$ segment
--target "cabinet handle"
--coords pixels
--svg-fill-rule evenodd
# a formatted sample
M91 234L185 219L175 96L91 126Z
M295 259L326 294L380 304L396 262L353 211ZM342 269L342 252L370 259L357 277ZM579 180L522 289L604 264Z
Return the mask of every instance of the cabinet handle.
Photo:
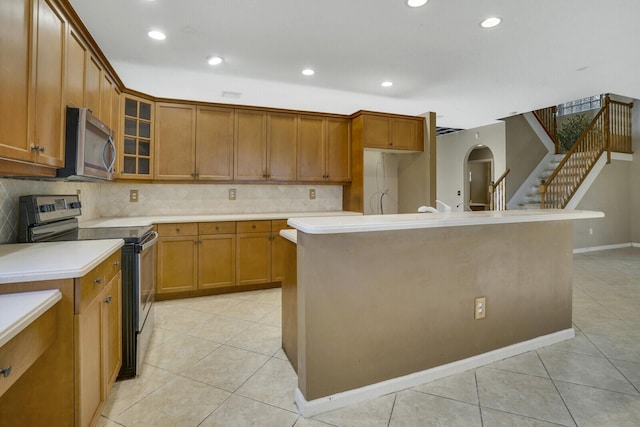
M107 304L109 304L112 300L112 296L110 295L106 298L105 298L104 302Z
M112 264L117 267L120 266L120 261L116 261Z
M197 178L199 177L199 173L196 172L195 175L196 179Z
M30 149L32 150L30 151L34 151L39 153L43 153L45 150L45 148L41 146L37 145L32 145Z
M252 229L255 229L256 227L256 226L254 223L252 226Z
M193 177L191 178L195 178L196 176L196 174L194 173L189 174Z
M180 228L176 228L176 232L179 233L180 232Z
M215 229L217 232L219 230L219 226L216 226Z
M100 285L102 282L102 278L98 278L94 280L94 285Z
M10 365L9 365L5 368L0 368L0 375L1 375L5 378L9 376L10 375L12 370L12 366Z

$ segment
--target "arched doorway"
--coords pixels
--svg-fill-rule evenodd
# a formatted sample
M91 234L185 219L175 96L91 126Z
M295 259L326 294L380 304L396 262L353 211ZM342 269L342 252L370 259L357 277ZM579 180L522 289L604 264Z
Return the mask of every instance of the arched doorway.
M486 146L480 144L475 146L469 151L465 160L464 173L464 192L463 196L464 204L464 210L489 210L489 187L493 178L494 172L494 157L492 151Z

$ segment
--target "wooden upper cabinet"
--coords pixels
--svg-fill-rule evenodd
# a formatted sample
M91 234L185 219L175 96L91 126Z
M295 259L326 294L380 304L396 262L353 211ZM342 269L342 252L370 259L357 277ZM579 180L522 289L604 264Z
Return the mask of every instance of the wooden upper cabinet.
M331 117L305 116L299 115L298 146L298 181L323 181L342 182L350 180L350 120Z
M394 149L405 150L420 151L424 151L424 132L423 128L424 124L424 120L394 118L392 122L392 140L394 145Z
M197 179L220 180L233 180L233 173L234 143L233 139L234 131L234 110L229 108L197 107L196 124L195 171Z
M367 148L372 148L389 149L393 148L393 144L391 140L391 119L387 117L383 117L370 115L364 115L363 119L364 123L363 127L365 146Z
M117 147L121 139L120 129L121 105L121 92L115 84L111 88L111 119L109 125L112 130L113 134L113 138L116 143Z
M195 106L181 104L157 103L155 123L156 128L155 137L155 179L176 180L192 179L196 176L194 170L195 152L195 133L196 111Z
M112 122L111 116L112 112L112 99L113 87L114 85L110 78L104 71L101 77L100 96L100 107L99 111L98 118L103 122L111 129L113 128L111 124Z
M308 116L300 115L298 118L298 180L305 181L323 181L326 174L325 169L325 123L324 118L316 116Z
M363 127L364 148L369 148L390 149L416 151L423 151L424 147L424 118L420 117L406 117L388 116L381 114L376 114L362 113Z
M37 0L35 33L33 38L35 42L34 57L33 62L35 66L33 79L34 85L33 96L30 98L34 125L30 139L35 162L50 166L60 167L64 165L65 75L66 66L65 49L67 26L64 16L49 0Z
M19 160L30 160L31 152L27 132L29 127L28 123L29 73L30 32L31 24L31 2L23 0L1 0L0 5L0 59L0 117L0 157L4 157Z
M327 126L326 137L326 179L329 181L349 181L351 178L351 168L350 119L332 118L330 117L326 119Z
M153 143L154 103L149 100L128 94L120 95L121 101L120 109L121 113L120 131L122 135L118 151L118 179L149 179L153 177L152 161L154 148Z
M67 62L66 83L67 105L79 108L84 107L86 72L86 60L88 56L88 50L78 34L72 29L67 40Z
M263 180L267 178L266 161L266 125L267 113L262 111L244 110L235 110L234 135L234 146L235 150L234 163L234 180Z
M102 81L102 67L91 54L87 60L85 90L85 103L83 107L89 108L96 117L100 118L100 114L101 100L100 100Z
M297 118L295 114L281 113L268 113L267 120L267 179L271 180L286 181L294 181L296 178L296 157Z

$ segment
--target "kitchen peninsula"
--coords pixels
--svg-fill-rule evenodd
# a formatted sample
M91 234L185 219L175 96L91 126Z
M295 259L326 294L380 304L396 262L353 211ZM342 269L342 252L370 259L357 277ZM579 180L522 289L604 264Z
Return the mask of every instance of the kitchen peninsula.
M295 350L298 378L296 402L305 417L416 385L567 339L574 336L571 322L572 306L572 220L603 217L602 212L555 210L499 211L347 217L291 218L287 224L297 229L297 247L296 300L285 300L285 287L292 278L286 278L283 287L283 317L297 308L297 329ZM287 324L283 322L283 341L287 338ZM485 299L479 311L477 297ZM289 343L283 342L283 349L291 348Z

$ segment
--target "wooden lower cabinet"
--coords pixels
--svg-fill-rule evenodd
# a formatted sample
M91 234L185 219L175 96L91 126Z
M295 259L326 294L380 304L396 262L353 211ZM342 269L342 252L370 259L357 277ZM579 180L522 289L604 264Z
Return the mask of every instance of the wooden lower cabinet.
M234 285L236 273L235 268L236 236L232 234L224 234L220 235L204 235L199 237L198 244L198 288L203 289L225 287Z
M287 220L274 220L272 223L273 236L272 245L272 254L271 277L274 282L278 281L282 282L284 278L285 266L285 249L286 239L279 235L280 230L292 228L287 225Z
M117 258L109 259L80 280L80 301L76 300L75 331L76 339L75 344L75 374L77 386L75 390L75 417L77 426L93 425L100 416L100 412L121 366L122 359L121 324L121 290L122 282L120 270L112 277L113 263L120 260L119 251ZM91 292L87 295L82 293L88 280L93 291L98 288L98 292Z
M104 338L103 343L103 366L104 370L103 377L106 381L104 391L105 400L108 396L108 392L115 381L122 365L122 285L121 276L119 275L109 283L105 289L102 301L102 333Z
M239 287L248 287L269 284L281 281L283 276L282 242L278 232L286 227L286 220L262 220L254 221L158 224L159 233L156 292L161 299L204 294L214 289L218 292L237 291Z
M117 251L82 278L5 284L0 287L0 294L56 289L62 293L62 298L57 304L57 315L55 321L56 337L53 343L33 364L0 398L0 426L73 426L84 427L97 424L102 408L121 365L121 290L120 251Z
M246 233L238 234L237 259L236 270L237 268L237 285L251 285L269 283L271 282L271 257L272 235L270 231L259 233Z
M235 222L214 222L210 223L186 223L158 224L159 239L157 257L157 285L156 290L158 294L176 294L193 292L198 290L225 287L235 285L235 250L236 246Z
M167 293L191 291L196 289L196 280L198 272L197 245L197 235L192 236L176 237L160 237L158 243L158 278L157 293Z

